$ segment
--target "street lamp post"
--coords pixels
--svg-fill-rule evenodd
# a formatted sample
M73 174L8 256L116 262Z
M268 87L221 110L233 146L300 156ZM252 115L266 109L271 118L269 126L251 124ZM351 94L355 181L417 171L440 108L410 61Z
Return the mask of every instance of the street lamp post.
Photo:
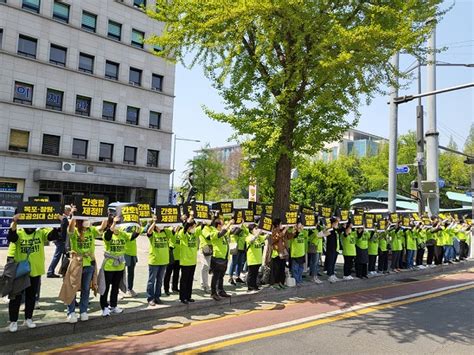
M178 138L175 133L174 135L173 152L172 177L171 178L171 187L169 195L169 202L170 206L173 202L174 184L175 165L176 153L176 142L177 140L184 141L200 143L200 140L182 138Z

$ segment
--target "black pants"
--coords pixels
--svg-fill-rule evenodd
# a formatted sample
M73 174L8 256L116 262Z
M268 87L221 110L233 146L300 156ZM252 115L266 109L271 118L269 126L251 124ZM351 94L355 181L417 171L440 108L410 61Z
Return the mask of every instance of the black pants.
M271 285L276 284L284 284L285 282L285 276L286 278L285 272L286 260L281 258L277 256L277 257L273 258L271 262L271 270L270 283Z
M335 266L337 258L338 253L336 252L327 252L326 255L326 260L325 260L327 268L327 275L330 276L334 275L335 273Z
M225 274L225 270L213 270L212 272L211 285L211 294L218 294L224 291L223 281Z
M399 268L399 261L401 252L399 251L392 251L391 269L394 270Z
M400 250L400 254L398 267L401 269L402 269L404 268L404 264L403 260L405 255L406 257L406 251L404 248L401 252Z
M423 260L425 249L423 248L419 248L418 250L417 248L416 261L416 266L423 265Z
M429 245L431 246L427 246L427 252L428 250L427 257L427 265L431 265L433 262L434 258L434 254L435 246L433 245Z
M369 255L369 259L368 270L370 272L372 272L376 270L375 266L376 266L377 255Z
M182 301L191 299L193 282L194 273L195 271L196 265L191 265L193 266L182 266L180 267L181 271L181 276L179 290L179 299Z
M354 256L344 256L344 276L350 276L351 274L354 262Z
M356 261L356 276L360 278L365 277L367 277L368 271L367 272L368 264L366 263L357 263Z
M123 271L104 271L105 275L105 280L106 284L105 293L100 296L100 303L102 310L109 306L109 304L107 301L110 287L111 289L110 294L110 307L113 308L117 306L119 287L121 281L123 277Z
M39 286L40 276L30 277L30 286L24 290L25 302L25 319L30 319L32 318L35 305L37 291ZM23 293L21 293L14 298L9 300L9 318L11 322L17 322L18 320L19 314Z
M249 289L255 289L258 287L257 282L258 271L260 267L260 265L249 265L248 268L247 281L247 285Z
M460 241L460 260L463 260L467 258L468 257L469 247L466 241Z
M434 260L436 265L438 265L442 264L444 254L444 250L443 246L435 246L434 255Z
M383 251L379 249L378 269L379 272L386 272L388 269L388 251Z
M177 292L178 290L179 277L180 269L180 260L176 260L172 263L168 264L165 274L163 283L165 292L169 292L170 286L171 274L172 276L172 290Z

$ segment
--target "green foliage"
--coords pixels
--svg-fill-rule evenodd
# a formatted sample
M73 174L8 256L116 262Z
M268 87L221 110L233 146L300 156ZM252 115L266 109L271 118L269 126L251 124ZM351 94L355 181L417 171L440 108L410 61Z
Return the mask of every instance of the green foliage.
M370 100L380 85L397 74L389 63L390 56L401 50L416 55L424 55L423 45L435 22L426 20L440 17L437 7L443 0L339 1L299 0L156 0L157 12L149 10L147 15L165 23L162 33L149 41L164 48L157 55L183 62L187 55L193 56L190 65L201 64L224 100L227 113L206 112L214 119L231 124L240 140L255 158L255 174L258 178L273 179L274 209L282 211L288 206L290 170L304 154L312 155L322 148L324 142L336 139L355 122L347 119L348 115L357 112L362 94Z
M471 123L469 134L464 145L463 152L470 155L474 155L474 123Z

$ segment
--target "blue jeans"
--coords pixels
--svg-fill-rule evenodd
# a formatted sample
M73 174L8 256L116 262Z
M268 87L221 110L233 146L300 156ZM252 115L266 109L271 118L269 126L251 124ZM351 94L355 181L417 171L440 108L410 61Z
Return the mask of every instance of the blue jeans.
M167 269L167 265L149 265L149 276L147 286L147 301L149 302L153 300L158 300L161 296L161 290L166 269Z
M310 272L310 276L317 276L317 275L319 272L319 267L320 253L308 253L308 261Z
M454 247L451 245L446 245L448 246L444 246L444 262L446 262L454 259L455 258L455 254Z
M47 272L47 275L50 276L54 274L55 272L56 267L60 261L62 256L65 252L65 242L61 241L55 241L56 248L54 253L53 258Z
M81 290L80 301L79 305L80 313L86 313L88 308L90 291L90 285L94 272L94 266L85 266L83 268L81 280ZM67 310L68 315L75 312L75 306L76 300L74 296L74 299L68 307L68 312Z
M300 264L295 261L293 261L291 266L293 278L294 276L297 285L302 283L302 275L304 267L304 264Z
M242 272L244 263L245 261L246 251L244 250L239 250L237 254L233 255L232 256L232 260L229 272L229 276L231 277L234 275L234 271L236 271L236 276L240 278L240 273Z
M414 259L415 251L413 250L407 250L407 254L406 258L407 262L407 268L412 268L414 264Z

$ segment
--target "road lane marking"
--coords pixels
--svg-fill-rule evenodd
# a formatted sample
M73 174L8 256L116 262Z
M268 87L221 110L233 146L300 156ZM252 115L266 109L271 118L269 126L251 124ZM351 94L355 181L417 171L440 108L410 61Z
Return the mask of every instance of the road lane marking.
M168 354L177 352L180 354L197 354L212 351L243 343L275 336L309 328L319 325L355 317L382 310L387 308L391 308L434 298L449 294L474 288L474 281L421 292L380 301L363 304L342 310L338 310L287 322L276 324L269 326L245 331L195 342L153 352L152 354Z

